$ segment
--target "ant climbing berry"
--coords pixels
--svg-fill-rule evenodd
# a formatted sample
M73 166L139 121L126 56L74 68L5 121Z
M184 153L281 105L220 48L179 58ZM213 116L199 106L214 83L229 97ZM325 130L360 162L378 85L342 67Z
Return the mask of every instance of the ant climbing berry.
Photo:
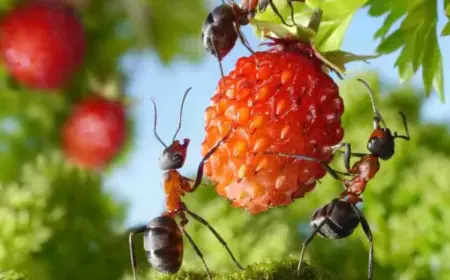
M263 12L270 5L273 10L280 18L283 23L288 26L293 26L286 23L273 2L273 0L242 0L242 8L232 0L227 3L223 0L222 0L222 4L213 9L207 16L202 26L202 38L205 49L212 55L216 57L218 61L222 78L224 74L222 63L222 59L233 49L238 37L243 45L248 49L250 53L254 53L245 37L239 28L249 24L251 18L255 16L258 7L259 12ZM294 12L292 1L304 2L304 0L287 0L291 11L292 20Z
M269 152L268 154L275 154L280 156L289 157L301 160L308 160L321 163L332 177L342 182L345 188L340 196L348 201L352 203L357 203L363 200L359 197L364 191L368 182L376 175L380 167L379 159L384 160L390 159L395 154L395 139L399 138L409 141L410 139L407 120L404 113L399 112L402 119L406 135L401 135L396 132L392 133L390 129L386 126L385 122L375 104L372 91L369 85L363 79L358 79L366 88L371 100L373 111L375 115L373 119L373 130L367 143L367 148L370 153L353 153L350 144L345 142L329 147L333 154L337 151L342 152L338 149L344 148L344 164L346 172L337 171L324 162L314 158L300 155L281 153L273 153ZM350 166L351 157L356 157L361 158L351 166ZM340 175L353 177L350 179L342 179Z
M156 104L152 98L152 102L155 113L154 122L154 137L165 147L159 159L159 166L161 170L166 171L163 177L163 182L166 199L166 211L160 216L152 220L147 224L134 229L129 234L130 255L134 279L136 280L136 274L137 264L134 246L134 235L144 233L144 247L148 261L155 269L162 273L168 273L172 274L178 272L182 264L183 256L183 234L185 235L204 265L209 280L212 278L206 263L200 250L191 237L186 231L185 227L188 222L186 214L207 227L223 245L236 265L241 269L244 269L235 258L225 241L213 227L208 222L198 215L189 210L186 205L182 202L181 198L186 192L192 193L200 186L203 175L203 168L204 164L208 159L230 135L231 129L205 156L199 164L195 181L180 174L177 170L183 167L186 158L189 139L184 139L182 145L176 138L181 126L183 106L187 95L191 88L189 88L184 94L181 105L178 127L172 140L172 144L168 146L163 142L156 131L157 123L157 113ZM178 225L175 219L177 217L181 219Z
M373 123L373 130L368 140L367 147L370 153L352 153L350 144L345 142L329 147L333 153L344 147L344 165L347 172L342 172L335 170L323 161L308 156L275 152L267 152L264 154L269 154L292 158L299 160L318 162L323 165L332 177L342 182L345 188L338 198L333 199L330 203L315 211L311 218L312 234L304 241L298 266L297 273L300 271L304 253L307 246L316 234L328 239L339 239L347 237L353 233L357 226L361 223L368 240L371 244L369 255L368 278L372 280L373 274L373 237L369 226L363 214L356 206L357 202L362 202L361 195L364 191L368 182L374 177L379 170L380 166L379 159L384 160L390 159L395 154L395 139L399 138L409 141L410 137L405 113L399 112L402 119L406 135L401 135L396 132L392 133L390 129L386 126L385 122L375 104L372 91L369 85L363 79L358 79L367 89L371 102L374 114ZM351 157L358 157L361 158L350 167L350 161ZM343 179L340 175L353 177L350 179Z
M403 112L399 112L402 119L406 135L401 135L396 132L392 133L386 124L379 111L376 107L374 102L373 93L369 85L363 79L358 79L366 88L371 100L373 110L375 115L373 119L373 130L367 143L367 148L370 153L352 153L350 144L345 142L329 147L334 152L344 147L344 165L347 172L338 172L327 165L325 166L329 174L336 179L341 181L345 187L345 191L341 193L341 197L346 197L350 202L355 203L363 201L360 196L364 191L367 184L376 174L379 170L380 166L379 159L384 160L390 159L395 154L395 139L400 138L409 142L410 138L406 116ZM350 161L351 157L358 157L361 158L350 167ZM348 180L340 178L339 173L343 175L352 176L352 179Z

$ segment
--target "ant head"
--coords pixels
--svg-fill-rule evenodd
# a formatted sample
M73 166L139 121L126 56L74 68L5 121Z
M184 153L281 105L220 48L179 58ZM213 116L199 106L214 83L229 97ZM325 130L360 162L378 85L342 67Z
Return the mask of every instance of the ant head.
M339 199L333 199L332 201L321 208L315 211L311 218L311 222L310 223L313 228L317 228L323 221L324 219L328 218L320 229L318 233L323 237L329 239L339 239L344 238L352 234L354 230L355 230L359 223L359 217L353 208L353 205L349 202Z
M394 155L394 151L395 147L394 138L391 132L388 127L381 128L379 124L380 120L376 117L374 119L374 129L370 136L367 146L368 150L374 155L384 160L388 160Z
M393 156L394 152L394 138L391 132L387 127L379 111L375 105L372 89L370 87L365 81L361 79L356 79L360 82L367 88L367 91L371 100L373 111L375 115L373 121L373 125L374 129L371 135L367 144L367 147L371 154L384 160L388 160ZM380 126L380 122L384 126L382 127Z
M159 159L159 165L160 169L165 170L176 169L181 168L184 164L186 158L187 150L190 140L185 138L182 145L178 140L175 140L177 135L181 128L183 107L184 107L184 103L188 93L192 88L188 88L184 94L182 101L181 106L178 125L177 129L173 137L172 143L169 147L162 141L158 134L156 130L157 126L157 111L156 104L152 98L152 102L154 109L155 113L154 122L154 136L165 148L162 153Z
M177 139L168 147L164 149L159 159L159 166L161 170L179 169L183 166L186 158L187 150L190 140L185 138L182 145Z

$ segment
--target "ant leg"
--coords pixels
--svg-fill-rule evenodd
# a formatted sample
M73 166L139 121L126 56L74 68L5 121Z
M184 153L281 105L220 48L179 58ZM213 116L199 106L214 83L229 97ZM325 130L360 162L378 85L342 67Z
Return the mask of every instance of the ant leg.
M347 171L350 173L350 164L351 150L351 146L349 143L345 142L338 144L330 147L333 152L332 151L333 155L339 148L344 147L344 165Z
M300 160L311 161L316 162L321 164L333 178L337 180L342 181L342 180L338 174L339 173L343 175L352 175L344 172L337 171L330 167L329 165L318 159L313 158L308 156L292 154L279 152L265 152L264 154L272 155L285 156L283 157L294 158Z
M134 246L134 238L135 234L142 233L143 233L147 230L147 226L145 225L143 226L141 226L133 230L129 233L129 246L131 262L132 267L133 275L134 280L136 280L137 279L136 274L137 264Z
M211 41L214 51L216 55L215 56L219 64L219 66L222 78L224 78L224 73L223 66L221 60L222 60L218 51L216 47L214 42L214 38L212 38Z
M206 226L215 236L219 241L225 248L231 257L234 262L238 267L239 269L244 270L244 269L239 263L234 256L227 244L217 231L204 219L198 215L192 212L189 209L185 208L186 212L196 220Z
M363 153L352 153L351 151L351 147L349 143L345 142L330 147L333 151L333 153L336 152L344 153L344 158L346 155L346 153L348 153L350 156L357 157L363 157L371 154ZM346 151L343 152L339 150L341 147L345 147L345 149ZM350 150L347 152L347 149ZM348 145L348 149L347 147Z
M337 145L330 147L335 151L340 148L343 147L344 147L344 165L346 169L349 174L351 173L350 162L351 156L363 157L366 154L352 153L351 150L351 146L349 143L345 142L344 142Z
M293 26L296 26L297 25L294 19L294 8L292 2L300 2L305 3L305 0L287 0L287 2L289 6L291 14L291 19L293 23ZM341 79L343 78L341 77L340 77Z
M408 127L406 116L403 112L399 112L402 118L404 127L406 132L406 135L398 135L397 132L394 132L394 138L401 138L408 141L410 140L410 137Z
M293 279L295 279L299 274L301 270L301 266L303 262L303 259L306 248L311 241L328 219L328 217L327 217L323 219L323 220L312 232L308 238L303 242L303 244L299 260L297 268L297 270L294 275Z
M295 26L291 24L287 24L285 20L284 20L282 16L279 12L277 8L273 2L273 0L268 0L269 4L274 12L281 20L284 25L291 27ZM294 21L293 18L294 11L293 8L291 1L288 0L288 4L290 7L291 11L291 15L292 21Z
M183 233L187 238L190 243L193 247L196 253L199 257L203 263L206 270L207 276L208 274L208 279L211 280L211 277L210 272L204 259L203 255L198 247L195 243L192 238L186 231L183 227L181 228Z
M310 161L320 163L322 163L322 161L318 159L312 157L301 155L287 153L279 152L264 152L264 154L271 155L276 155L290 158L294 158L300 160Z
M353 204L351 204L354 211L358 214L360 222L367 238L370 243L369 257L368 264L368 279L371 280L373 277L373 260L374 256L373 241L373 236L369 225L366 219L361 211Z
M254 52L251 48L247 40L240 30L238 26L235 23L234 25L235 31L239 38L241 42L248 50L251 54L254 54Z
M189 192L193 192L200 186L203 176L203 171L204 163L211 157L221 144L225 142L228 138L232 130L231 128L228 133L218 142L214 145L204 157L201 161L198 167L196 179L194 184Z

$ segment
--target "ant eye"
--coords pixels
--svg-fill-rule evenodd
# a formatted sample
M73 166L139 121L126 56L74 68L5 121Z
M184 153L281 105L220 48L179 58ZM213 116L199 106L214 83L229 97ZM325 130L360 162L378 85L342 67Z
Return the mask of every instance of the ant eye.
M379 141L380 140L376 137L370 139L370 143L373 145L376 145Z
M182 157L180 154L176 153L177 154L174 154L172 159L177 162L180 161L181 161Z

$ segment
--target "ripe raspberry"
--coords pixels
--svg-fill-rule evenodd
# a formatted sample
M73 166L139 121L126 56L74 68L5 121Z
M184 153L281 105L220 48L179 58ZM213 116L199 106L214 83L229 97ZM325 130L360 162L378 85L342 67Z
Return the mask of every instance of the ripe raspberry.
M0 51L3 59L12 76L18 81L29 87L50 89L62 87L69 79L82 62L85 52L85 36L82 25L72 9L65 5L48 2L30 2L11 11L3 20L1 24L1 36Z
M112 101L99 96L92 96L82 101L75 106L72 113L65 123L62 130L62 143L63 149L69 159L87 168L98 170L103 167L118 153L124 142L126 135L126 119L124 107L119 101Z
M317 179L322 178L326 172L318 163L301 161L270 155L260 154L268 151L300 154L315 157L330 162L331 154L324 148L338 143L342 140L344 131L341 125L341 118L344 108L337 86L329 76L322 71L320 62L312 53L304 54L305 49L298 41L276 40L274 44L279 49L271 51L258 52L253 55L239 59L234 70L220 81L212 100L212 104L206 109L205 122L206 137L202 144L202 155L206 154L209 149L233 127L234 131L229 138L205 164L205 174L217 184L217 192L232 201L234 206L244 208L254 214L265 211L272 206L286 205L313 189Z

